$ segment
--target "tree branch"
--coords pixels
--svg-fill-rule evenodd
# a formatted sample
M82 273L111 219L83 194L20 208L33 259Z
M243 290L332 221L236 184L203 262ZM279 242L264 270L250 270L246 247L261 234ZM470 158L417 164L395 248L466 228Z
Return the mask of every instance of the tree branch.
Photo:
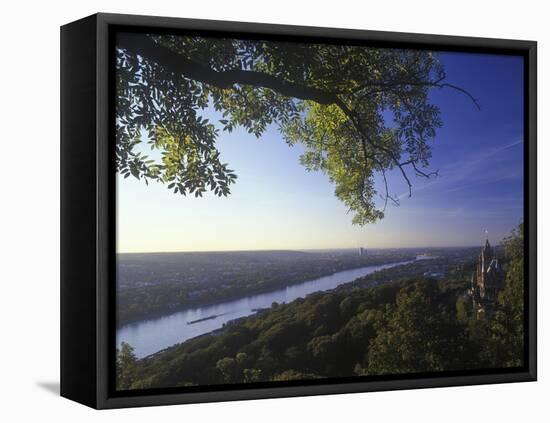
M377 144L371 141L366 134L363 129L359 121L356 120L354 112L348 108L346 104L338 98L336 103L352 123L358 132L363 138L367 142L376 150L385 152L391 159L394 164L399 168L408 186L409 192L409 197L413 196L412 195L412 185L408 176L405 171L403 166L410 163L400 163L397 157L392 150L385 147Z
M432 175L433 176L438 176L439 174L439 170L434 171L426 173L418 168L416 163L415 161L411 161L411 163L417 175L425 177L425 178L430 179Z
M367 88L375 87L379 87L380 91L389 88L394 88L400 86L422 86L442 88L450 88L463 93L470 99L479 110L481 110L478 100L470 93L466 90L455 85L447 83L443 83L445 76L442 76L435 80L431 81L389 81L391 82L383 81L370 81L357 87L353 90L353 94L359 92ZM372 93L368 92L367 95Z
M324 105L333 104L335 99L334 93L301 84L285 81L271 75L261 72L237 69L224 71L216 71L208 66L186 58L172 50L157 43L146 34L119 33L117 39L117 48L123 49L155 62L166 70L213 86L222 89L232 88L236 84L249 85L271 89L285 96L305 100L311 100Z
M204 64L191 60L172 50L159 44L146 34L128 33L118 33L116 47L140 56L145 59L153 61L168 71L221 89L232 89L236 84L267 88L287 97L313 101L323 105L337 105L347 117L360 135L366 164L369 157L379 166L383 175L385 187L385 208L389 199L396 205L399 201L389 195L386 176L384 168L376 158L376 153L372 156L367 153L366 142L370 145L375 152L385 153L399 169L409 188L409 196L412 196L412 184L404 168L405 165L411 164L416 174L428 178L433 175L437 175L437 171L428 173L418 169L416 160L401 162L393 151L385 146L379 145L370 140L356 115L345 103L336 92L328 91L298 83L283 80L272 75L257 71L237 69L218 71ZM443 74L433 81L414 80L410 81L371 81L361 85L351 92L355 94L366 88L371 88L373 93L403 85L416 86L447 87L460 91L469 97L479 109L480 107L476 99L467 91L459 87L442 82L446 76Z

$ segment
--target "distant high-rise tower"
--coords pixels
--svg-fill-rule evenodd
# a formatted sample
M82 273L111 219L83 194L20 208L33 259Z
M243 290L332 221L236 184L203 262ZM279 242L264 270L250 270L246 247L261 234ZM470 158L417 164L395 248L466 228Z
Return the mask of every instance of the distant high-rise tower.
M366 250L362 247L360 247L359 250L359 255L362 256L366 255Z

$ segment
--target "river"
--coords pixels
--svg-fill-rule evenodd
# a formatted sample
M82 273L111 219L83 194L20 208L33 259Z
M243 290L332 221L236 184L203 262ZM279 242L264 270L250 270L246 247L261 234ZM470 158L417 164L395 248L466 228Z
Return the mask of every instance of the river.
M342 271L262 294L252 295L217 304L180 310L169 315L128 324L121 327L117 330L117 346L122 342L126 342L133 346L137 357L141 358L176 344L192 338L221 328L223 324L231 320L254 314L256 309L269 308L273 302L282 303L287 303L317 291L325 291L380 270L414 262L414 260L385 264L368 266ZM419 255L416 260L427 258Z

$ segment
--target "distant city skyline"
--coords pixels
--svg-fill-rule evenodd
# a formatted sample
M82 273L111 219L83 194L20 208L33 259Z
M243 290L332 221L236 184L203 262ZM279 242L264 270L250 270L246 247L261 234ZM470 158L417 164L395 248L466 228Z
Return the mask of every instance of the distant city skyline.
M218 198L208 192L203 198L174 194L164 185L117 177L117 252L223 251L238 250L299 250L353 248L413 248L482 245L487 231L492 244L496 244L523 220L523 63L521 57L464 53L442 53L441 57L449 82L467 89L481 103L478 111L468 97L455 90L431 90L431 102L441 108L442 125L432 145L431 169L439 169L439 177L428 180L410 175L413 186L410 199L403 178L395 172L389 175L390 193L399 197L402 204L398 207L388 206L385 219L363 227L352 225L346 207L334 195L334 187L323 173L308 172L299 162L302 146L288 147L275 127L270 127L259 140L240 128L229 134L221 131L217 144L222 160L239 176L228 198ZM201 113L215 123L218 115L210 109Z

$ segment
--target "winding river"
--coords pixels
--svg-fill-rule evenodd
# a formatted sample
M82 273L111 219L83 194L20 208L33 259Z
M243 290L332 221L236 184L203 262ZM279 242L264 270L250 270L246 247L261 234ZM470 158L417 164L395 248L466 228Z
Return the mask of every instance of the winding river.
M259 309L271 307L273 302L282 303L287 303L317 291L325 291L377 271L413 262L428 257L420 256L415 260L404 261L379 265L368 266L342 271L269 292L244 297L217 304L180 310L169 315L161 317L124 325L117 330L117 346L122 342L126 342L133 346L137 357L141 358L186 340L221 328L223 324L231 320L254 314Z

